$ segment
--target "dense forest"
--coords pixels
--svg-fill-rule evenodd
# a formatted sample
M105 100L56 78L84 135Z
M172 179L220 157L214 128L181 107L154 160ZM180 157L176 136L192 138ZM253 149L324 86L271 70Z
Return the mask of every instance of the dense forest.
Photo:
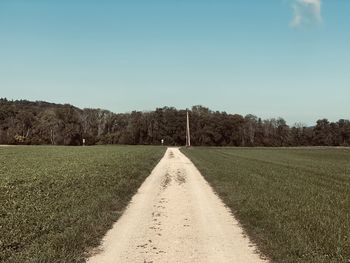
M158 108L154 111L145 112L135 111L128 113L113 113L107 110L95 109L80 109L71 105L55 104L41 101L33 102L24 100L12 101L5 99L0 99L0 144L40 144L63 145L81 145L84 138L87 145L102 144L159 144L162 138L167 145L185 145L186 110L180 110L170 107ZM292 127L288 126L283 118L271 119L262 119L252 115L229 114L225 112L214 111L202 106L193 106L189 112L191 123L191 141L193 145L212 146L350 146L350 121L342 119L337 122L330 122L326 119L318 120L313 128L300 124L296 124Z

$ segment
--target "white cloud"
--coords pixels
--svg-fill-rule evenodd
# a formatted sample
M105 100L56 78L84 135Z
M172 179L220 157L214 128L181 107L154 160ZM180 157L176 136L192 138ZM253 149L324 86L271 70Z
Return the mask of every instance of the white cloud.
M294 13L293 19L292 20L290 24L293 27L298 27L309 24L318 24L322 22L321 5L321 0L293 0L293 4L292 5Z

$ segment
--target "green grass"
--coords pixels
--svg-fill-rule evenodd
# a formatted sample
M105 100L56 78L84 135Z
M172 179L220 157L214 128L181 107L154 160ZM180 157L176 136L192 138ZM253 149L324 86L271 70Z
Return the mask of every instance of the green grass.
M0 262L19 262L23 263L32 262L84 262L84 253L98 244L100 239L120 215L130 199L164 153L165 148L159 147L116 147L112 146L86 147L16 147L0 148Z
M271 258L273 262L286 262L290 263L303 262L332 263L350 262L350 149L326 149L312 148L306 149L250 148L195 148L181 150L192 160L222 199L231 209L252 239L258 244L261 251Z

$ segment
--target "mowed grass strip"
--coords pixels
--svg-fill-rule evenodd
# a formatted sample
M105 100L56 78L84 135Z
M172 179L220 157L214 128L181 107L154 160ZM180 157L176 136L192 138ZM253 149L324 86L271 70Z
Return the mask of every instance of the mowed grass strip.
M350 149L318 149L238 148L194 148L182 150L195 164L223 200L231 209L252 239L258 244L261 251L271 258L272 262L286 262L290 263L301 262L325 262L350 263Z
M84 262L85 252L99 244L99 240L117 219L138 188L164 154L166 148L160 147L132 146L60 147L45 147L25 146L19 147L0 148L0 262Z

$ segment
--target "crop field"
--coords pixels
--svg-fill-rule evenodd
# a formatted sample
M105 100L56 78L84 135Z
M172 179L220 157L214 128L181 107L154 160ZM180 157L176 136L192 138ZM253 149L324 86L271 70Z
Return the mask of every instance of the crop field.
M138 188L165 152L165 148L159 147L134 146L130 147L123 146L69 147L51 147L19 146L17 147L0 147L0 262L83 262L89 248L95 247L101 238L119 216Z
M320 148L294 148L290 149L272 148L195 148L182 150L195 164L223 200L231 209L249 235L259 246L260 250L274 262L289 262L346 263L350 262L350 149Z

